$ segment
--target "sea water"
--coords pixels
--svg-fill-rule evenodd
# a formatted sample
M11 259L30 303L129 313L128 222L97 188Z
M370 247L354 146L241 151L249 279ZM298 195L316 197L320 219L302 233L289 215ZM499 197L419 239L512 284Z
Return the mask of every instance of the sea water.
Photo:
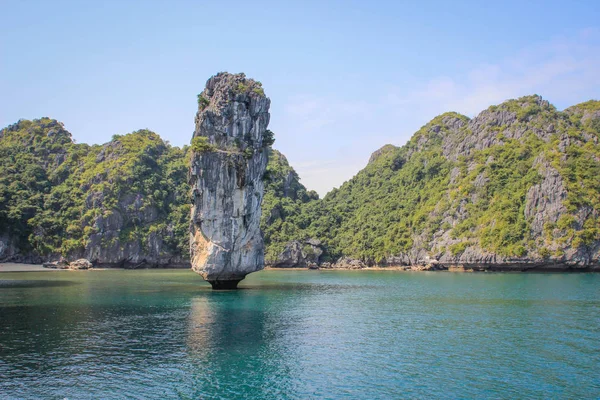
M61 271L0 274L0 398L54 398L58 399L115 398L235 399L244 398L278 399L512 398L600 398L600 274L471 273L374 271L265 271L249 275L237 291L213 291L200 277L187 270L100 271Z

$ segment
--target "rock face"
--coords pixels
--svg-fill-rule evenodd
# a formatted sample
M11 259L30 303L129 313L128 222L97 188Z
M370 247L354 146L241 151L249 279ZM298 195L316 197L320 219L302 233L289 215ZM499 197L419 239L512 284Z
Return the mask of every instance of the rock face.
M320 264L320 257L323 255L324 251L322 247L322 243L319 239L312 238L305 241L306 247L305 246L306 259L309 264Z
M93 267L93 264L89 260L85 259L80 259L70 262L63 258L61 258L57 261L43 263L43 267L47 268L56 269L82 270L87 270Z
M271 143L268 130L270 101L265 95L260 83L246 78L244 74L219 73L208 80L205 89L198 97L199 109L196 116L196 128L193 136L190 180L192 196L190 252L192 269L212 284L214 289L234 288L248 274L264 268L264 244L260 228L261 210L264 189L263 178L266 168L268 155L267 148Z
M21 254L20 250L16 242L15 238L5 233L0 236L0 262L13 262L34 263L39 263L42 259L32 254Z
M91 260L99 267L117 267L131 269L154 267L169 268L188 267L189 263L186 256L168 247L166 241L173 240L174 234L169 220L164 229L149 232L143 240L124 239L122 234L135 220L137 225L146 227L159 224L161 219L157 207L145 205L140 194L127 193L120 196L119 201L110 213L105 213L96 217L92 222L94 229L90 234L84 249L67 255L69 259L80 257ZM85 202L85 209L91 209L104 206L104 193L89 193Z
M323 252L321 241L317 239L312 238L302 242L295 240L288 243L272 265L278 268L314 268L318 267L320 261L319 259Z
M384 146L377 150L372 153L369 159L368 164L370 164L374 162L380 157L383 155L388 154L396 150L396 146L389 144L384 145Z
M76 270L86 270L92 268L92 264L89 260L85 259L79 259L69 263L69 269Z
M302 250L302 243L298 241L293 241L288 244L280 254L275 262L274 266L278 268L303 268L307 267L306 257Z
M349 257L340 257L342 258L338 259L336 263L335 263L331 266L332 268L347 269L362 269L366 267L366 266L362 261L357 259L353 259Z

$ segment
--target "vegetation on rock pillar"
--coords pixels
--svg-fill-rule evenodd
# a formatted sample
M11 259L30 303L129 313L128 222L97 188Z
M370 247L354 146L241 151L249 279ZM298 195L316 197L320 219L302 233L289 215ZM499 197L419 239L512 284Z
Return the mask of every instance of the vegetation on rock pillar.
M216 149L214 145L210 144L207 137L204 137L200 136L198 137L194 137L191 142L191 147L192 151L199 153L201 153L213 151Z

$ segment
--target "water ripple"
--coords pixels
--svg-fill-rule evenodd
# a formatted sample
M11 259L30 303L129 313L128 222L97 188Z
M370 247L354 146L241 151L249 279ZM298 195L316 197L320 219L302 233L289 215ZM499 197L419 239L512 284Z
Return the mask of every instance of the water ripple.
M516 274L432 274L263 272L249 277L238 291L215 293L188 271L106 271L72 275L56 273L48 284L47 275L29 273L26 280L12 274L18 283L6 284L0 292L0 392L3 398L74 398L273 399L506 398L599 398L600 388L597 369L600 364L600 290L600 275Z

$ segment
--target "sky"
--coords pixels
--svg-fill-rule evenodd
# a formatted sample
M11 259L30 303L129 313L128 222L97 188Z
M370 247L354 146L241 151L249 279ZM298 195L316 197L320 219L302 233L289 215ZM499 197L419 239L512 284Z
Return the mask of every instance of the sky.
M539 94L560 109L600 96L600 1L588 1L314 1L110 1L0 1L0 126L4 127L23 118L51 117L61 121L79 143L105 143L114 135L146 128L156 132L175 146L188 145L193 132L198 93L202 91L207 79L219 71L241 72L261 82L271 102L271 129L275 134L275 147L285 154L306 187L322 195L345 182L365 166L371 153L386 144L403 145L417 129L442 112L455 111L472 117L493 104L524 95Z

